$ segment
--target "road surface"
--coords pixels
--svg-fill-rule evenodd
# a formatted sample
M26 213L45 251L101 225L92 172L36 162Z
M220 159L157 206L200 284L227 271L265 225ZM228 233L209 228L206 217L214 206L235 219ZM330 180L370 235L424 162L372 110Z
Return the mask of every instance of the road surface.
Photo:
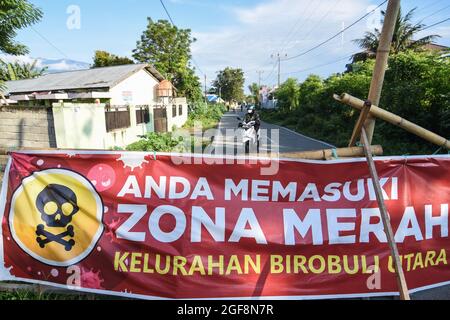
M261 123L261 152L268 152L268 151L284 153L318 150L335 148L334 146L325 142L314 139L295 132L286 128L264 122ZM219 124L219 130L221 131L221 135L216 137L215 142L215 148L225 147L232 148L242 147L242 139L236 136L225 135L227 129L237 130L239 122L236 117L244 118L244 113L238 112L227 112L222 118Z

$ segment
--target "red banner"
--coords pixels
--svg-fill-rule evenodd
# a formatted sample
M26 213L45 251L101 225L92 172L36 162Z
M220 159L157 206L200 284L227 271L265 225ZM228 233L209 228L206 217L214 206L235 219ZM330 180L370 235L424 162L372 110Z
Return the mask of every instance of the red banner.
M137 298L213 299L228 298L286 298L290 299L395 295L398 289L389 248L383 228L372 182L364 159L325 162L284 160L276 163L277 171L265 176L263 168L276 162L248 162L232 158L174 158L166 154L106 152L61 152L40 152L12 153L3 182L0 207L2 223L0 238L0 280L12 280L53 285L65 288ZM413 292L450 283L448 223L448 207L450 192L450 156L379 158L376 163L408 286Z

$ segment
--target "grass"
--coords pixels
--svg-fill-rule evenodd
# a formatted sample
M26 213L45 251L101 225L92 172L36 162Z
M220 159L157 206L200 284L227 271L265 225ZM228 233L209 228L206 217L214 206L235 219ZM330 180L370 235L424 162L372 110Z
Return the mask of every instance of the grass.
M68 294L58 294L42 292L35 292L27 290L13 290L15 291L0 292L0 301L9 301L20 300L18 301L27 300L47 300L45 301L54 300L97 300L97 297L90 295L84 295L78 294L74 295Z

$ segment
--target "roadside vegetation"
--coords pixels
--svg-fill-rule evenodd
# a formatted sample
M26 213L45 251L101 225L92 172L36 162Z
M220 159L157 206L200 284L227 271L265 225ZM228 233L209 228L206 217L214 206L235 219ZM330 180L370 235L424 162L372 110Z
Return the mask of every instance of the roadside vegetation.
M416 35L427 27L422 23L412 24L414 9L404 15L400 14L397 20L380 106L385 109L409 120L442 136L450 139L450 52L431 51L426 46L439 37L438 35L429 35L418 39ZM279 109L274 111L262 111L263 120L290 128L303 134L326 141L340 147L347 146L359 113L350 107L336 102L333 98L333 94L348 93L361 99L368 97L380 34L379 29L365 34L363 38L354 40L363 51L353 56L345 72L332 75L325 79L315 75L309 75L303 83L292 77L285 81L275 93ZM374 138L374 144L381 144L384 148L385 155L431 154L437 151L437 147L399 128L378 120Z
M310 75L303 83L298 83L296 79L290 79L285 82L276 93L279 103L279 109L275 111L262 111L263 120L290 128L301 133L333 144L339 147L347 146L359 113L350 107L337 102L333 98L333 94L348 93L364 100L368 95L375 60L370 59L366 61L353 64L351 72L336 74L324 79L316 75ZM428 52L419 52L407 51L394 55L390 58L380 106L442 136L450 138L450 59ZM374 144L381 144L384 148L385 155L431 154L437 151L437 147L401 129L382 121L377 121L377 126L374 137Z
M195 145L201 145L203 149L212 142L211 141L202 137L192 136L182 136L175 131L174 133L157 133L153 132L141 137L141 140L128 146L126 150L131 151L160 152L170 152L174 151L179 152L195 152ZM220 120L226 109L224 105L216 104L218 105L207 104L203 102L198 102L193 104L189 113L188 121L182 129L192 133L196 124L200 124L203 131L209 130L217 127ZM190 139L187 141L184 139Z
M226 110L225 105L221 104L207 104L203 102L198 102L193 104L189 111L189 115L187 123L184 126L184 128L190 130L194 128L196 122L201 124L204 131L217 127L219 122Z

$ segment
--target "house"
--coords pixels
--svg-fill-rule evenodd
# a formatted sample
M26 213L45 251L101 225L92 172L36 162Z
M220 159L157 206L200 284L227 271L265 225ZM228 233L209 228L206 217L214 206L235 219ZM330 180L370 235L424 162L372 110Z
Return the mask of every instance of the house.
M148 132L167 132L184 125L188 117L188 108L186 98L178 97L176 89L152 66L144 64L126 65L49 74L33 79L6 82L6 96L9 106L0 108L0 118L8 116L7 125L0 123L0 147L15 147L14 143L23 147L23 142L17 141L18 137L2 142L1 135L3 131L12 130L22 139L30 134L26 129L30 129L26 122L37 125L32 112L44 114L43 110L47 110L46 120L49 124L49 137L55 139L50 144L59 148L73 148L106 149L117 147L124 147L138 140ZM11 112L12 108L17 110L16 114L21 114L25 119L15 119ZM25 142L32 144L33 133ZM42 129L39 134L45 135L46 130ZM22 128L11 128L20 124Z
M208 102L208 103L217 104L222 104L226 102L222 99L222 98L217 95L213 94L208 94L207 93L206 98Z
M260 90L260 95L261 107L264 109L275 109L277 106L277 101L275 98L275 92L277 89L277 87L271 88L266 86L262 86Z

